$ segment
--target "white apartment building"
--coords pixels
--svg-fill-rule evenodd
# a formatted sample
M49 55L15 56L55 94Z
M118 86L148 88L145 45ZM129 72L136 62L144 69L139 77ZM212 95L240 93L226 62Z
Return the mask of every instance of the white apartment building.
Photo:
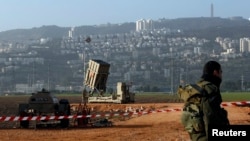
M147 20L143 19L139 19L141 20L136 21L136 30L137 32L145 30L152 30L153 28L153 20L149 19Z
M240 51L241 53L246 52L250 52L250 38L240 38Z
M194 47L194 54L201 54L201 48L199 47Z
M72 39L74 35L74 27L72 27L71 30L68 31L68 37Z

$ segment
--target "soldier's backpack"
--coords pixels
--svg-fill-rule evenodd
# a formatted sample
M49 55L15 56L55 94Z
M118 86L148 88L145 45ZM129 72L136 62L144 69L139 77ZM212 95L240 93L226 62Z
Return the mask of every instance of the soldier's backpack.
M177 93L179 97L180 98L184 101L184 105L181 117L181 121L186 131L188 131L190 133L196 133L204 131L205 129L203 118L202 106L201 101L202 103L202 98L206 96L207 95L205 89L204 91L203 86L211 82L204 81L203 82L196 84L188 84L185 86L179 86Z

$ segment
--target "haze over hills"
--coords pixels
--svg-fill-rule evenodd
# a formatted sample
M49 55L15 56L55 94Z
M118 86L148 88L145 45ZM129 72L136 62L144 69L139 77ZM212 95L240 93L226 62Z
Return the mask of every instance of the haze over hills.
M212 17L214 18L206 17L201 17L199 18L189 18L167 19L160 19L154 22L154 29L160 29L165 28L174 29L178 29L182 30L187 34L191 36L194 35L200 37L204 37L209 38L218 36L227 37L236 37L236 38L244 36L250 36L250 24L249 20L238 17L230 18L226 18ZM68 31L69 31L71 27L61 27L54 25L49 25L45 26L37 27L29 29L16 29L0 32L0 41L18 41L34 39L47 38L61 38L68 35ZM85 26L81 26L75 27L75 36L84 35L107 34L124 33L128 33L131 31L135 31L136 26L135 22L130 22L132 23L112 24L101 25Z

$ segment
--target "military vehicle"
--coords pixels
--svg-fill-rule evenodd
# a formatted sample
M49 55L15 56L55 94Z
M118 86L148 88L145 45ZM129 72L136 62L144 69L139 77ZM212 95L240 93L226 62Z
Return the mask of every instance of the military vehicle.
M88 66L89 64L89 66L86 73L84 83L84 88L85 92L84 94L86 98L88 103L133 103L135 100L135 93L131 92L130 91L130 85L129 85L124 82L117 82L117 86L116 89L117 90L112 93L106 93L107 87L106 85L109 73L110 64L101 60L89 60Z
M134 102L135 93L130 92L130 85L128 85L124 82L117 82L117 91L107 96L106 89L107 89L106 85L109 73L110 64L107 63L101 60L90 60L88 69L84 80L83 99L84 104L81 103L76 107L77 111L71 110L72 106L67 99L62 99L60 100L48 91L44 89L35 93L29 98L28 103L20 103L18 110L18 116L23 117L31 117L31 118L35 116L40 117L67 116L71 115L71 111L77 115L90 115L90 109L87 105L87 103L129 103ZM20 120L20 126L24 128L28 128L35 124L35 127L52 127L57 126L64 127L68 127L70 123L69 119L56 119L58 118L52 119L46 118L42 120ZM78 126L86 127L90 122L90 118L77 118L76 121Z
M44 89L42 89L42 90L32 94L33 95L29 98L28 103L21 103L19 104L18 115L22 117L45 116L60 116L69 115L71 114L69 101L66 99L62 99L60 100L48 91ZM55 126L59 126L64 128L69 126L69 119L58 119L56 120L38 120L34 121L35 123L35 127L41 127L45 126L48 127ZM20 126L24 128L29 128L30 124L30 120L21 120L20 122Z

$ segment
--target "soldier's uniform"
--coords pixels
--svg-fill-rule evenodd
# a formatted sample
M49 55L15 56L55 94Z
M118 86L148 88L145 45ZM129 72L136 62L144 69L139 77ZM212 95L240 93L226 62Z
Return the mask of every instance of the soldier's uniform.
M208 127L212 125L229 125L229 121L227 117L227 111L222 108L221 109L222 98L220 93L219 86L221 82L222 81L218 78L211 76L208 77L214 77L212 78L206 79L207 77L205 76L197 83L201 83L204 81L209 81L212 83L209 83L203 86L203 89L205 89L207 93L207 96L203 98L201 105L203 112L203 117L205 129L204 131L196 133L189 133L190 137L192 140L193 141L207 141L208 139ZM210 81L212 80L213 82Z

